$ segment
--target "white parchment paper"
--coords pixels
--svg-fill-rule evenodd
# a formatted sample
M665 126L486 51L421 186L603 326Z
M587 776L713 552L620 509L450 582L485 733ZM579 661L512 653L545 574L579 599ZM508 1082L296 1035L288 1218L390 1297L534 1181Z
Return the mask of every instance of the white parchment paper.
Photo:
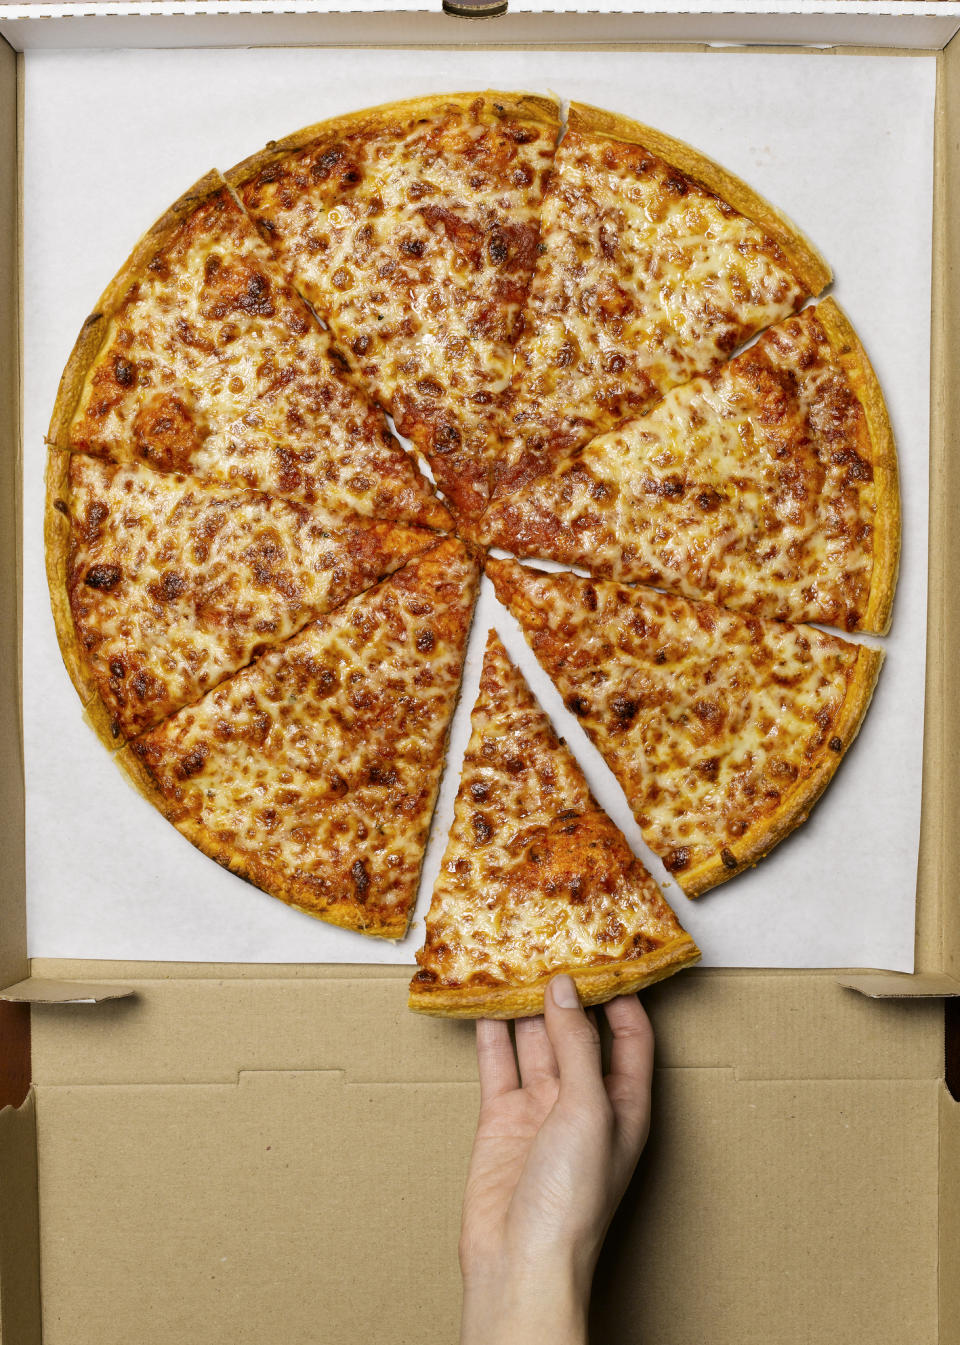
M495 625L582 764L596 794L658 879L710 965L912 969L920 796L925 646L932 161L935 66L933 59L794 54L426 51L262 50L31 52L25 56L25 176L24 671L29 947L32 956L250 962L411 962L449 828L487 628ZM624 796L484 582L414 923L404 944L387 944L324 925L258 892L201 855L131 788L87 725L58 653L44 577L42 535L44 436L61 370L84 318L137 238L181 192L213 165L226 169L273 137L350 109L426 92L491 87L551 92L609 107L688 140L744 178L800 224L835 268L835 294L867 346L886 395L899 447L904 511L903 563L885 667L863 731L808 822L753 870L694 903L685 898L644 846Z

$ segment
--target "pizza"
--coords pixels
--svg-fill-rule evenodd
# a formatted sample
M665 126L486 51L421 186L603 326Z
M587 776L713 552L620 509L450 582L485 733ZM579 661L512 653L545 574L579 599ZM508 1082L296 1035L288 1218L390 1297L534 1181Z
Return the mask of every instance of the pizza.
M488 634L478 697L474 707L452 828L426 920L425 940L410 988L409 1006L421 1012L466 1017L517 1017L541 1013L548 980L560 971L574 976L583 1004L601 1003L617 994L635 991L696 962L700 953L615 825L597 804L571 751L559 738L494 631Z
M483 566L575 714L608 758L650 845L690 896L755 862L807 814L860 727L882 655L804 623L883 634L890 622L900 538L896 453L879 385L852 326L832 299L811 306L831 271L799 230L751 188L687 145L612 113L525 93L488 91L424 96L319 122L198 181L144 235L84 323L61 380L48 432L45 541L54 620L63 658L91 724L147 799L206 855L303 912L366 934L399 939L410 925ZM457 811L412 995L428 1013L536 1012L545 977L563 966L595 1000L670 972L697 953L494 638L489 645ZM488 554L492 547L589 571L546 575Z
M537 253L540 208L560 128L555 102L523 94L469 93L411 100L313 126L238 165L226 175L290 277L325 320L368 387L427 458L441 489L464 520L477 516L487 502L500 447L496 411L511 374L513 350Z
M416 895L424 849L441 776L448 726L455 706L479 572L477 562L461 542L446 538L372 589L323 616L124 748L119 759L150 800L201 850L272 895L335 924L394 939L405 934Z
M713 368L760 330L785 317L829 283L830 269L799 231L748 186L692 148L657 131L608 112L573 103L543 204L539 251L510 387L510 418L515 437L499 467L499 490L505 490L553 459L559 451L580 445L626 418L642 414L669 389Z
M336 518L356 512L436 528L449 527L450 517L386 427L383 416L350 380L335 346L301 297L275 269L268 250L220 177L211 173L182 197L147 233L86 320L61 381L47 439L54 447L260 489L303 502Z
M570 572L544 573L492 558L486 564L499 598L519 621L535 655L620 782L647 842L689 897L698 896L752 865L803 821L833 775L861 725L882 663L883 653L808 626L765 620L642 587L583 578Z
M112 464L87 455L55 452L50 457L50 486L55 502L49 516L47 560L53 571L52 588L62 599L55 612L65 662L107 743L131 738L196 700L220 680L248 664L263 648L282 643L304 626L437 543L436 533L356 516L332 530L308 506L258 492L225 487L209 481L152 471L140 464Z
M481 522L480 537L519 556L550 559L586 568L595 576L654 585L758 615L883 633L889 626L899 550L899 498L894 443L878 382L852 327L832 299L768 329L757 343L713 372L670 390L651 411L597 437L554 464L553 469L492 504Z

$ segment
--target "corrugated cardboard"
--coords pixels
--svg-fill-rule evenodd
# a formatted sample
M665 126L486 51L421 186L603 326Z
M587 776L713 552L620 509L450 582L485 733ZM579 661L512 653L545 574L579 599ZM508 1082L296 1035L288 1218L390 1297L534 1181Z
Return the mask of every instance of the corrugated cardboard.
M477 1101L470 1025L421 1021L405 1010L405 978L389 968L252 967L36 962L24 958L21 796L16 653L16 457L15 56L0 44L0 98L3 104L0 255L4 332L0 531L6 582L0 592L0 797L5 879L0 886L0 981L34 1003L32 1092L19 1108L27 1039L15 1018L0 1123L0 1337L5 1345L40 1345L40 1297L45 1345L303 1343L455 1339L459 1306L456 1237L461 1187ZM647 1339L661 1345L807 1345L946 1345L960 1339L960 1113L944 1082L942 995L960 983L959 849L955 821L960 814L960 593L960 537L950 523L960 500L960 387L951 375L960 352L960 37L936 55L939 76L929 668L916 977L694 971L648 995L659 1047L653 1138L608 1239L592 1299L595 1341ZM72 44L131 39L130 19L95 31L52 19L38 40ZM144 39L186 43L215 29L245 40L234 20L166 20ZM667 17L693 41L715 33L714 19ZM892 41L887 19L863 30L862 41ZM390 40L391 20L363 25L367 40ZM938 5L937 46L959 25ZM618 39L637 39L628 16L609 16ZM287 29L275 18L271 40L298 40L300 18ZM50 1002L101 997L115 987L135 993L99 1003ZM803 15L805 39L814 40L823 16ZM518 31L488 21L484 42ZM901 45L932 30L900 28ZM770 15L751 32L769 37ZM27 1007L0 1003L22 1021Z

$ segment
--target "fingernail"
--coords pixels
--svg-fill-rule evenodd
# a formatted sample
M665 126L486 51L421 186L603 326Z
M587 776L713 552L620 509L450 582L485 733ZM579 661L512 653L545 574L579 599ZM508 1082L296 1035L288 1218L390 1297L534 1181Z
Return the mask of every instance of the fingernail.
M563 974L554 977L550 984L553 1001L558 1007L571 1008L579 1006L579 999L574 981L570 976Z

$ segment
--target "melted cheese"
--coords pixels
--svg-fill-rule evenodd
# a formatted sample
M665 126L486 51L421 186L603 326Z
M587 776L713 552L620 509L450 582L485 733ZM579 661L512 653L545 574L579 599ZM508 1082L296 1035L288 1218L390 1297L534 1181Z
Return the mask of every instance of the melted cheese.
M476 514L486 501L489 467L497 454L496 403L510 376L512 348L535 259L541 193L552 162L557 124L479 94L470 105L454 100L423 116L399 109L395 120L376 117L348 132L328 134L268 166L240 187L243 203L262 224L297 285L330 326L381 403L389 407L400 430L426 453L440 486L464 513Z
M133 748L155 779L171 819L208 852L248 874L261 888L322 917L348 910L357 926L396 938L404 932L415 897L422 858L441 773L447 729L455 704L479 570L462 545L449 539L378 586L322 618L138 740Z
M827 753L838 759L846 745L833 735L858 655L857 646L809 627L744 617L724 609L644 589L582 579L570 573L544 574L504 561L487 562L499 597L519 620L536 655L616 775L649 844L683 885L685 872L718 855L730 869L737 867L737 844L753 824L779 809Z
M434 534L358 519L332 532L306 508L252 492L235 491L137 466L115 467L75 454L70 463L72 542L68 579L69 597L80 650L119 736L130 737L179 709L249 662L257 650L283 642L311 620L369 586L433 544Z
M305 304L276 271L271 254L225 187L200 203L134 279L110 321L101 350L88 371L66 446L121 462L142 461L160 470L182 472L278 493L325 509L329 518L352 511L443 527L450 520L402 449L388 433L384 419L339 369L329 339Z
M546 476L492 506L484 520L484 540L526 556L538 556L584 566L597 576L656 585L764 616L858 628L867 606L873 565L873 523L876 507L870 444L863 409L812 308L768 332L755 346L714 373L673 390L649 413L597 438Z
M583 442L628 417L644 413L666 390L710 369L757 331L789 315L805 295L778 246L764 231L705 189L641 147L568 130L557 151L554 173L543 201L540 253L532 283L522 339L517 343L511 396L513 422L519 438L513 457L548 455Z
M494 632L490 632L448 844L427 917L425 947L416 957L421 969L413 983L419 987L488 984L524 985L559 969L595 967L641 957L683 933L650 877L608 817L600 811L573 756L557 736Z

